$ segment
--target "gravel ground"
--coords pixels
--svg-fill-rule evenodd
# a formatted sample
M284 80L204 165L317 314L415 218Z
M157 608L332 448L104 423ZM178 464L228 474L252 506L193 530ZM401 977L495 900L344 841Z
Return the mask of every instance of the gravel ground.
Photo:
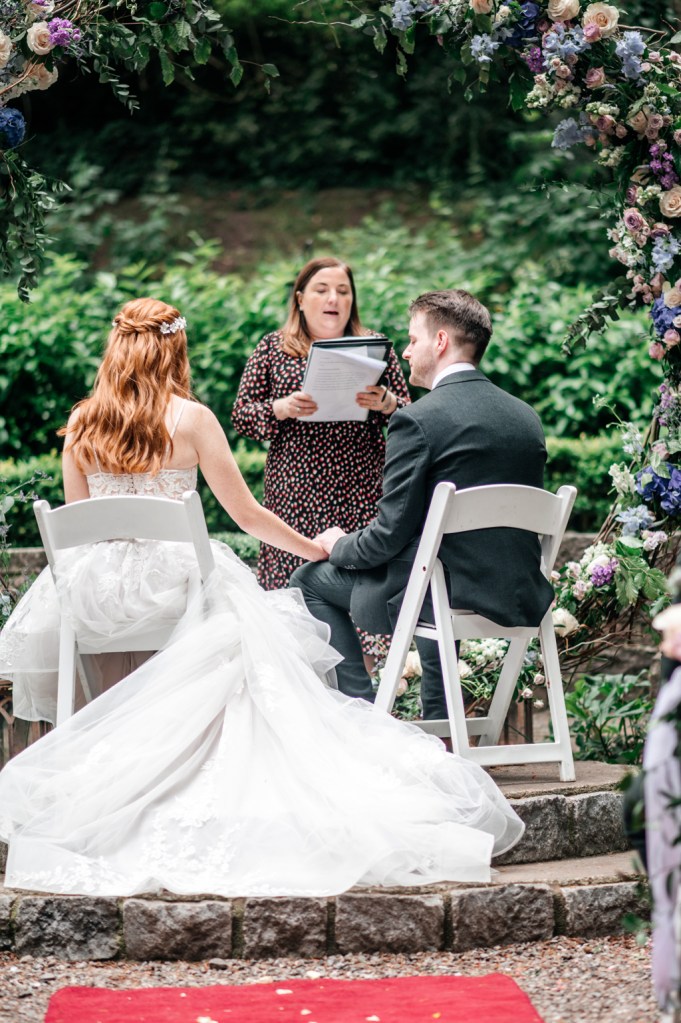
M363 979L409 975L458 974L470 976L500 972L512 976L529 997L546 1023L657 1023L658 1017L650 983L650 948L637 946L631 935L587 940L563 937L540 942L459 953L390 954L333 956L324 959L218 960L198 963L176 962L139 963L131 962L71 963L49 958L20 957L0 952L0 1023L42 1023L50 995L65 985L84 985L117 988L160 986L203 986L213 984L238 984L320 977Z

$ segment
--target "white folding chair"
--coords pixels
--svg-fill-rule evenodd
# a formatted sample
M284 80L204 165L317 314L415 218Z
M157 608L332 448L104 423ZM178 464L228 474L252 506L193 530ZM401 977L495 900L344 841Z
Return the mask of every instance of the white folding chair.
M188 586L188 602L215 567L200 497L195 490L184 494L181 501L164 498L140 496L114 496L78 501L52 510L45 500L34 502L34 510L49 565L54 577L57 552L64 549L105 541L139 539L191 543L196 555L196 568L190 575ZM70 623L61 616L57 703L57 725L74 714L76 669L80 677L86 701L92 698L81 655L91 653L157 651L167 642L177 624L173 621L142 629L93 647L79 640Z
M415 634L438 642L449 719L415 722L427 731L440 736L451 735L453 751L484 766L550 762L559 762L561 781L574 781L575 775L555 632L550 608L537 628L503 627L471 611L451 609L443 567L438 557L443 535L504 526L528 530L541 535L542 572L550 577L577 491L573 486L562 486L556 495L531 487L508 485L482 486L457 492L454 483L442 482L435 489L395 629L374 707L391 711L410 645ZM499 745L499 739L529 643L536 637L540 639L554 742ZM504 638L510 641L487 716L466 718L455 645L456 639ZM429 588L432 596L435 625L419 622L419 615ZM478 745L471 748L468 738L478 735Z

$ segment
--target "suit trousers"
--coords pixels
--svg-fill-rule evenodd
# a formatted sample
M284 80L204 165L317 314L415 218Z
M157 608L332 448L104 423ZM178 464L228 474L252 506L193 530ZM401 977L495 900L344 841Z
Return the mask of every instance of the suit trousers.
M331 644L344 659L336 668L339 689L346 695L373 701L375 697L370 677L365 668L361 646L355 626L366 627L362 621L353 622L350 613L353 591L361 575L361 571L342 568L325 561L305 564L296 570L291 577L290 585L301 589L308 609L313 616L329 625L331 632ZM437 642L418 638L416 643L422 665L421 696L424 719L440 719L448 717ZM387 606L390 625L394 628L399 612L399 604L391 600ZM424 604L421 615L421 620L433 622L432 605L429 598Z

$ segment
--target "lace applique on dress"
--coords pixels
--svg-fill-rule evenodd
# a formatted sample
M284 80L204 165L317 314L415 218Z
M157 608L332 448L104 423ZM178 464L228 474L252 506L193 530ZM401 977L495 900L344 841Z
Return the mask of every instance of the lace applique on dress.
M89 494L91 498L120 495L134 495L164 497L180 501L185 492L196 489L197 481L197 466L184 469L161 469L157 473L121 474L102 472L96 472L87 476Z

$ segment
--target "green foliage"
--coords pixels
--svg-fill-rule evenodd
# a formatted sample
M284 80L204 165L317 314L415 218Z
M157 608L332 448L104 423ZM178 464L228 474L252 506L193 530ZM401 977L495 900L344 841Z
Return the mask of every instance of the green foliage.
M16 457L50 451L73 403L89 393L112 316L126 300L146 293L177 305L189 321L190 358L197 396L215 410L233 442L230 415L246 359L262 335L283 323L287 299L299 261L281 258L263 263L251 278L219 274L210 268L220 255L216 245L204 244L176 256L172 265L155 267L137 261L114 272L88 273L84 261L65 255L55 256L32 303L21 303L8 285L0 288L5 327L0 334L0 453ZM541 267L531 261L518 266L501 293L499 277L491 272L488 246L499 245L492 237L473 250L438 223L413 232L399 221L368 219L359 227L320 237L318 252L331 251L349 260L356 270L363 323L388 334L399 352L407 345L408 303L422 291L451 286L465 287L489 303L494 315L495 332L483 366L493 381L532 404L541 416L547 433L564 436L599 433L609 421L608 412L592 403L598 393L635 421L645 422L652 408L652 394L661 375L660 366L649 359L640 338L643 320L630 314L612 326L602 338L566 361L559 348L567 325L586 301L584 287L566 288L546 277Z
M236 555L245 562L253 564L257 561L260 547L260 542L250 535L239 532L218 532L216 533L211 533L212 538L224 543L231 548Z
M565 697L571 733L576 743L578 759L603 761L613 763L638 764L641 760L647 725L652 709L649 681L640 675L600 675L580 677Z
M605 434L575 438L561 437L547 437L548 457L545 478L545 486L554 493L563 485L574 485L578 491L569 528L581 531L597 531L608 513L614 497L609 491L612 483L608 473L610 466L622 458L621 439L615 430Z

